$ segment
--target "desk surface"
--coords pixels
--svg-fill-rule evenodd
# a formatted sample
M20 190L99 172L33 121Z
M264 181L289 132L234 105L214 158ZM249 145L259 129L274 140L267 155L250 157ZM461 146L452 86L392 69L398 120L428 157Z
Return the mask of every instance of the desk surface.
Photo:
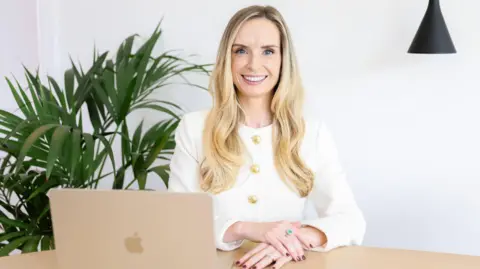
M366 247L362 246L360 247L347 247L335 249L327 253L307 252L306 255L307 259L298 263L290 262L281 269L303 268L308 269L387 269L472 269L480 269L480 256L473 256L420 251L380 248ZM253 246L249 246L233 252L223 252L219 253L219 257L226 268L237 268L231 265Z
M311 252L307 253L307 260L296 263L290 263L282 268L287 269L302 268L309 269L383 269L387 268L392 269L475 269L480 268L480 257L473 256L405 250L362 247L347 247L333 250L328 253L319 253ZM55 263L55 251L45 251L43 252L31 253L0 258L0 269L58 269ZM243 248L232 252L219 252L219 257L221 264L225 264L224 268L237 268L232 264L248 250L247 248Z

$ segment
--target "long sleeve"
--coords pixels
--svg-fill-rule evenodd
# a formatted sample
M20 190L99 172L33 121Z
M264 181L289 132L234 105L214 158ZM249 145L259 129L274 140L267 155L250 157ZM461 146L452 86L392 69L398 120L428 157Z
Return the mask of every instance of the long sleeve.
M356 203L354 196L347 182L346 177L339 160L335 143L330 132L324 124L320 124L318 129L317 144L319 166L317 171L313 189L308 198L313 205L318 215L318 218L302 221L302 224L314 227L324 232L327 238L327 243L320 247L314 248L313 251L325 252L341 246L360 245L363 241L366 228L366 223L363 214Z
M202 129L197 125L200 124L195 118L191 119L187 113L181 120L176 130L175 137L176 146L170 162L170 172L168 188L168 192L203 192L200 187L200 166L198 150L195 145L196 140L201 141L201 133ZM227 251L233 250L241 246L244 241L238 241L226 243L222 240L226 231L236 220L229 218L226 212L222 208L220 204L212 197L214 204L214 221L215 241L217 249Z

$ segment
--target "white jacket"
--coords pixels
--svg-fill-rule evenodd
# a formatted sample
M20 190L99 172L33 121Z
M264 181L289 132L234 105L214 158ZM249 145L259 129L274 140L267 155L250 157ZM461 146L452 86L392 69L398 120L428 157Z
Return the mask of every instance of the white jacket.
M337 247L361 244L365 233L366 225L363 215L355 201L338 158L336 147L330 133L324 124L314 120L306 120L306 131L301 150L301 155L306 163L316 172L314 187L308 197L302 198L289 189L286 184L282 181L275 170L272 143L272 127L254 128L243 125L239 127L239 133L248 151L249 158L245 166L241 168L234 187L229 190L217 195L211 195L214 199L215 225L215 238L217 249L226 251L233 250L241 246L243 240L226 243L222 239L229 226L238 221L264 222L285 220L290 221L300 221L304 224L317 228L324 232L327 238L327 242L325 246L312 249L316 251L328 251ZM177 128L175 137L176 145L170 164L169 192L203 192L199 186L199 165L203 158L202 136L204 124L208 110L185 113ZM308 206L313 206L311 211L317 214L309 214Z

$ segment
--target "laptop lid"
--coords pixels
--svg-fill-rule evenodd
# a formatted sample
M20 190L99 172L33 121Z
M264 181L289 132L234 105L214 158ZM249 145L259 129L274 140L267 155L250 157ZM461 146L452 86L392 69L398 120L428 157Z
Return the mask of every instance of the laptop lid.
M66 189L52 189L49 193L56 252L59 269L103 269L107 268L124 269L140 268L144 269L173 268L179 269L188 268L214 268L217 258L214 240L213 221L213 204L210 195L199 193L173 193L157 191Z
M8 256L0 257L0 269L58 269L54 250L47 250L45 251L35 252L29 253L15 254Z

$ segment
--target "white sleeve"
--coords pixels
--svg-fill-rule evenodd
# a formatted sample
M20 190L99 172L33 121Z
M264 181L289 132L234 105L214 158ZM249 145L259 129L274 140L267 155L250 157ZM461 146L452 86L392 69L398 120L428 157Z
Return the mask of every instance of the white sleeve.
M356 203L354 196L347 182L345 174L340 163L336 146L331 134L323 122L319 127L317 139L317 148L319 151L319 166L317 171L313 189L309 196L310 201L312 202L319 218L302 221L302 224L314 227L324 232L327 238L327 243L322 246L312 249L314 251L326 252L338 247L353 245L360 245L363 241L366 228L366 223L363 214Z
M176 145L170 161L170 171L168 185L168 192L203 192L200 187L200 163L197 156L197 152L192 134L189 133L189 128L188 115L182 118L175 132L175 139ZM217 249L226 251L233 250L240 247L244 240L226 243L222 240L226 231L236 220L227 217L222 210L220 205L216 202L215 197L212 196L214 203L214 223L215 241ZM201 138L201 133L196 135Z

